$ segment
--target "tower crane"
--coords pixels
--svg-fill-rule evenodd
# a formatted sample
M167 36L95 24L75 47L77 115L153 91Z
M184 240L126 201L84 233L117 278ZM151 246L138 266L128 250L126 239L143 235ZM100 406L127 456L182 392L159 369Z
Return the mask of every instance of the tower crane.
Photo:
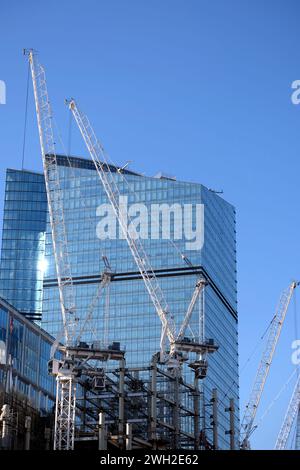
M23 51L28 57L30 65L33 87L37 120L47 198L54 256L58 283L59 295L65 343L67 350L76 334L78 324L75 309L75 299L68 248L64 216L62 195L60 186L52 122L52 113L48 95L45 71L43 67L38 63L36 55L32 49ZM74 435L76 388L71 360L66 352L66 363L57 372L54 449L74 449Z
M128 230L127 225L127 221L124 216L119 210L119 201L118 203L119 189L117 183L113 177L102 146L98 140L90 123L87 117L79 110L75 101L72 99L67 102L81 133L88 150L93 161L99 177L115 215L119 223L130 250L139 270L151 299L162 324L161 343L160 341L161 352L161 356L165 356L165 341L167 336L171 344L175 342L175 325L173 319L169 318L169 308L155 275L147 255L140 240L132 235Z
M281 332L286 315L294 290L299 283L294 281L290 285L281 295L277 309L270 326L270 330L267 338L267 342L260 361L249 400L246 406L241 426L241 448L246 449L250 449L250 444L249 440L250 436L256 428L254 425L254 421L268 375L272 361Z
M91 319L93 311L104 287L109 286L112 275L107 259L104 259L105 269L99 286L95 296L87 310L82 327L76 314L75 295L72 277L63 206L63 199L60 183L52 123L52 113L48 95L45 72L44 68L40 65L34 52L32 49L23 51L28 57L31 71L39 135L48 205L54 256L59 292L59 296L63 326L64 346L63 350L65 354L63 360L58 360L53 357L59 341L55 342L49 364L52 374L56 376L57 384L55 415L54 450L70 450L74 449L76 397L76 386L82 354L76 350L76 346L84 330ZM183 324L178 335L176 335L174 319L170 315L168 306L145 251L139 239L135 238L127 229L126 221L119 215L117 197L119 193L116 183L111 174L110 167L105 159L103 164L99 156L105 157L103 149L99 143L86 117L80 113L74 101L70 100L70 107L94 162L96 169L117 217L130 249L162 324L162 330L160 346L162 359L166 360L165 343L167 337L170 344L170 355L176 356L177 348L187 327L197 300L206 283L202 278L196 284L192 298L184 318ZM95 351L94 357L104 358L112 357L112 352ZM205 344L197 345L198 350L202 352L207 349ZM105 336L107 336L107 318L105 318ZM189 344L189 350L195 351ZM119 357L120 353L114 354Z
M73 284L64 215L63 202L59 176L52 123L52 113L47 88L45 70L39 63L33 49L24 50L24 54L28 56L31 71L40 144L47 197L54 257L56 270L63 327L64 351L64 360L59 360L54 357L60 338L55 341L50 353L49 369L51 374L56 376L57 385L56 394L54 444L54 450L72 450L74 446L76 394L76 379L78 372L78 362L74 348L79 341L88 323L91 319L95 307L100 297L102 290L109 285L112 275L111 270L107 268L107 263L101 278L97 291L88 308L82 326L76 315L75 294Z
M68 345L77 325L75 313L75 300L69 255L64 217L62 194L60 186L52 122L52 113L48 95L45 71L43 67L38 63L36 54L31 50L24 50L24 54L28 55L31 71L40 144L41 150L45 183L47 196L53 248L58 285L65 341L67 346Z
M296 383L286 414L279 433L277 439L274 449L277 450L285 450L286 446L291 430L293 424L295 420L300 404L300 375L296 382Z
M116 179L114 178L103 147L97 138L88 118L79 109L74 99L65 100L73 114L73 115L88 150L93 161L99 177L115 215L119 223L132 255L138 268L145 285L162 325L160 344L160 355L161 361L166 362L171 359L174 371L179 365L176 356L179 349L182 338L190 320L195 305L200 293L207 283L202 279L197 282L187 311L184 317L183 324L177 336L174 318L170 315L169 308L142 243L139 237L129 231L127 225L127 220L119 209L118 203L120 194ZM202 352L208 348L205 344L200 344L196 349L197 351ZM167 338L170 346L170 351L169 355L167 354L165 344ZM196 345L188 345L189 350L194 350Z

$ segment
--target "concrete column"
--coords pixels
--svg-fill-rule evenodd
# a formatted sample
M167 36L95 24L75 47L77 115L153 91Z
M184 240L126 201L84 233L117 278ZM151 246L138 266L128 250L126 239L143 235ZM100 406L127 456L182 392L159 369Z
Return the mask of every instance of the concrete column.
M215 450L219 449L218 448L218 406L217 389L214 388L212 391L212 412L213 440L213 445Z
M124 390L125 368L125 361L123 358L120 362L119 383L119 436L119 444L120 448L123 448L124 444L124 433L125 429L124 416Z
M200 402L199 397L199 387L197 374L195 372L194 385L194 439L195 443L194 446L195 450L199 450L200 439L199 413L199 406Z
M98 438L98 450L107 450L106 427L105 429L105 414L102 412L100 412L99 415L99 419Z
M10 427L11 413L10 407L8 404L4 404L2 407L1 411L0 420L2 423L2 436L1 434L2 440L1 445L2 449L10 449L11 447L11 436L9 428Z
M175 403L173 413L173 425L175 430L174 441L174 447L175 449L179 449L180 445L179 446L180 426L179 405L179 380L177 374L173 384L174 388L174 401Z
M26 416L25 419L25 450L30 450L30 446L31 432L31 418L30 416Z
M151 371L151 424L150 428L151 432L151 436L150 437L154 447L152 447L156 449L155 444L157 437L156 433L157 423L157 361L155 358L152 360Z
M126 423L126 450L132 450L132 424L130 423Z
M229 408L225 408L225 412L229 412L230 414L230 430L225 433L230 435L230 450L235 450L235 409L234 400L232 397L230 400L230 404Z
M51 432L50 428L46 427L44 432L45 444L45 450L50 450L50 444Z

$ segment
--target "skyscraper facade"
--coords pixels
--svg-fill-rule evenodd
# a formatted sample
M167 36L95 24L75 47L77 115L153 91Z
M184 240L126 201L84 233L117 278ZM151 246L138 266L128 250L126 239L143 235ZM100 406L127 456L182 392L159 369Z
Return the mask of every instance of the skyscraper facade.
M229 448L229 414L225 410L231 397L235 402L235 425L238 430L239 401L238 390L238 359L236 265L235 209L221 197L201 184L182 182L165 176L148 177L112 166L110 170L119 188L119 208L128 218L128 224L132 223L141 240L169 307L169 318L173 320L178 331L190 301L197 280L201 275L209 282L205 290L205 338L212 338L219 348L209 359L209 367L204 390L208 403L214 388L218 389L219 403L219 448ZM105 265L103 259L108 262L114 274L108 293L104 291L97 304L90 322L81 339L88 342L120 343L121 347L126 349L126 361L129 366L144 366L160 348L161 324L142 279L118 224L110 210L110 205L92 162L81 158L58 156L58 162L71 267L76 297L77 317L83 319L97 291ZM48 223L45 249L46 269L43 285L43 308L42 327L54 336L61 336L62 325L50 230ZM185 336L191 338L199 336L199 308L197 304ZM183 374L192 380L192 371L186 366ZM206 410L208 429L211 411L208 406Z
M8 169L6 175L5 198L4 206L0 276L0 296L5 299L23 314L29 318L39 320L42 312L42 296L43 282L45 241L47 214L47 200L43 175L29 171Z
M32 407L40 411L41 415L52 412L55 402L55 392L56 386L54 377L48 374L48 363L50 355L50 350L54 340L50 335L33 322L26 318L21 314L10 304L0 297L0 392L4 392L8 394L14 395L29 402Z

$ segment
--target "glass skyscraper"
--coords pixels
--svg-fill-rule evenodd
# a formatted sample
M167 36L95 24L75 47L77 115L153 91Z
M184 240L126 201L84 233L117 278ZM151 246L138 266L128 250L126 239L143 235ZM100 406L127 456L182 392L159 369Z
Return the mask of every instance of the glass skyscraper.
M235 429L239 427L236 263L235 209L221 197L201 184L177 181L163 176L147 177L126 169L121 172L112 166L110 170L118 185L120 195L129 212L146 211L143 227L136 225L142 239L143 246L149 258L167 302L178 331L199 276L204 276L209 283L205 290L205 337L214 339L219 348L209 359L208 375L205 381L205 397L209 404L213 387L218 390L219 448L229 449L229 413L225 411L232 397L235 402ZM58 156L58 161L71 266L76 298L77 316L83 320L101 281L101 274L105 268L103 257L108 260L114 274L109 290L105 289L96 306L92 319L82 338L86 342L119 342L126 350L126 362L129 367L148 365L153 354L159 350L161 324L125 240L120 237L118 224L105 217L109 211L110 205L92 162L81 158ZM0 295L30 318L38 318L42 311L42 327L53 336L62 335L62 325L50 227L47 221L47 201L43 175L27 171L7 170L0 277ZM191 320L191 328L185 332L188 337L197 336L199 328L199 308L197 304ZM194 243L199 234L196 206L204 209L204 238L199 237L199 243ZM153 227L152 210L159 208L159 224ZM206 406L206 428L210 428L211 406ZM188 367L184 367L185 379L193 381L193 372ZM162 214L165 209L169 223L169 229L163 227ZM183 260L182 255L186 256L188 263ZM211 440L210 430L206 433Z
M28 400L32 407L38 410L42 413L48 413L52 412L55 401L55 377L48 375L48 363L50 355L50 350L53 343L53 338L39 327L33 322L27 319L5 300L0 298L0 390L9 393L13 392L20 398Z
M44 263L45 239L47 215L47 200L43 175L29 171L8 169L6 175L5 199L4 206L0 277L0 296L5 299L23 314L29 318L39 320L42 312L42 298Z
M144 228L139 227L143 245L163 291L178 331L191 298L196 282L201 274L210 282L205 291L205 318L206 338L213 338L220 349L209 357L208 375L205 381L205 394L208 402L213 388L218 389L219 403L219 448L229 448L229 413L224 411L232 397L235 402L235 428L239 426L237 315L235 209L221 197L201 184L182 182L166 177L146 177L127 170L121 172L112 166L111 171L117 183L121 196L126 199L127 207L138 211L146 207L149 216L154 206L164 205L175 209L170 211L170 241L161 226L153 234L150 217ZM92 162L81 158L58 156L58 161L71 266L76 296L77 317L83 319L99 285L104 266L103 255L108 260L114 274L110 287L108 317L106 293L101 297L95 309L92 321L81 340L89 342L100 341L119 342L126 350L126 363L130 366L143 366L149 363L153 354L159 350L161 324L125 240L119 237L113 222L105 228L103 223L105 211L109 211L109 203ZM49 223L46 237L45 256L47 268L44 277L42 326L53 336L61 335L62 324ZM175 228L180 222L183 231L185 222L189 228L189 234L197 234L195 206L204 207L204 243L202 248L186 241ZM186 336L197 335L199 311L197 306L191 319L191 331L187 330ZM193 208L183 222L184 212L180 215L179 207ZM192 371L186 366L184 374L192 380ZM208 427L212 410L207 406L206 410ZM103 230L109 231L110 236L103 240ZM182 253L189 259L188 263L183 262ZM104 327L106 321L108 329Z

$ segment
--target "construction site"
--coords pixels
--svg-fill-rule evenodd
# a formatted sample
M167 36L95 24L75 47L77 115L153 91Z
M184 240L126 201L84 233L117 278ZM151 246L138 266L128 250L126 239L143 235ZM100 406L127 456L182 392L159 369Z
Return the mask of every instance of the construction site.
M27 314L27 322L36 321L47 333L47 370L49 391L42 382L37 390L36 407L31 403L30 392L35 385L24 379L25 369L16 364L14 345L17 320L13 320L8 306L3 307L9 313L5 321L7 336L1 335L0 427L1 431L0 448L10 450L26 449L59 450L192 450L251 450L251 435L256 429L256 416L290 302L299 283L293 280L283 292L269 327L263 352L248 402L241 415L239 408L235 259L227 261L233 275L226 284L227 272L221 279L195 254L194 258L173 242L169 245L182 264L170 264L167 269L157 242L157 264L154 268L148 252L150 242L138 238L119 207L123 184L129 179L129 195L134 185L141 185L140 175L130 171L125 163L121 168L111 163L86 116L73 98L65 101L70 113L76 123L90 157L90 161L57 155L53 127L53 119L44 68L39 63L37 54L31 49L24 51L31 73L43 169L50 235L46 245L51 265L49 277L43 280L44 304L41 318ZM101 187L101 199L109 206L122 232L122 241L135 268L127 267L124 254L124 270L113 252L115 245L111 245L109 257L104 245L96 256L100 258L98 274L75 272L71 260L78 255L72 244L75 237L69 227L82 231L67 211L72 206L67 191L78 188L75 171L93 171L92 179ZM300 404L300 385L298 380L275 445L275 450L285 449L296 422ZM231 224L234 238L234 210L221 200L218 192L201 188L201 202L209 206L204 216L213 220L218 212L228 212L221 225ZM136 302L137 312L130 306L135 315L137 328L144 329L142 338L136 341L134 320L126 326L127 297L121 295L126 286L129 300ZM174 185L173 177L161 176L154 181L164 193L166 185ZM72 184L63 179L68 164L74 174ZM214 325L214 318L226 314L228 319L221 327ZM228 241L228 252L235 252L235 238ZM17 387L17 375L30 389ZM228 233L216 243L225 244L232 234ZM167 301L166 289L174 293L174 301ZM121 311L124 305L124 321L113 309ZM180 298L180 281L186 291ZM41 412L41 395L47 403ZM93 263L87 259L83 255L81 263ZM135 344L140 341L142 353ZM138 304L139 295L145 304ZM186 194L183 184L181 198Z

